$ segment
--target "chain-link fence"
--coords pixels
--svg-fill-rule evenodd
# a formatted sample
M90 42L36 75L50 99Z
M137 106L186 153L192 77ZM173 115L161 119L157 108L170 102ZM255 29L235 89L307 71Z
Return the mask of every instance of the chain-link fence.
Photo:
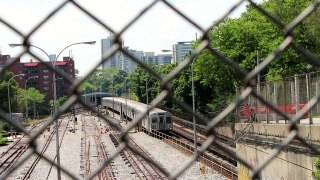
M280 111L286 115L291 118L297 115L301 109L308 105L311 98L319 94L319 72L313 73L298 75L292 77L288 77L280 79L273 81L269 81L263 82L256 84L256 92L265 99L269 102ZM290 123L284 117L280 116L269 107L261 103L258 99L250 95L243 103L238 109L238 116L242 122L247 122L252 120L257 122L268 123L281 123L282 119L283 123ZM302 116L300 120L304 120L304 124L313 124L313 118L319 117L319 106L318 104ZM240 93L241 88L237 88L237 93Z
M258 166L254 166L239 156L234 156L238 161L252 171L252 178L258 178L261 171L273 158L279 154L286 145L294 140L299 141L317 154L320 154L319 150L305 142L298 134L298 130L296 123L305 116L309 117L318 112L317 104L319 99L317 86L317 81L312 81L314 74L306 75L306 77L293 77L289 79L281 80L264 84L256 91L256 86L252 80L278 57L289 46L306 59L316 64L320 64L320 60L303 48L298 45L294 42L295 37L294 30L299 24L303 23L306 18L316 10L320 3L316 1L308 7L291 22L287 25L260 7L254 2L250 0L243 0L239 1L219 19L215 21L211 26L204 29L195 21L191 20L187 15L172 5L169 1L163 0L154 0L139 13L119 32L115 32L113 28L101 21L92 13L75 1L69 0L65 0L45 17L36 27L27 34L22 33L20 30L15 28L10 20L1 18L0 22L23 39L24 50L20 53L18 57L4 64L1 72L5 71L17 61L21 55L28 54L41 61L44 62L42 58L33 53L30 49L32 43L30 39L46 22L54 18L54 15L59 13L66 5L71 5L84 13L95 22L103 27L106 31L115 34L116 38L113 47L102 57L101 64L107 61L118 51L120 51L155 77L160 80L162 89L161 93L152 101L151 106L154 107L166 98L169 98L175 103L188 112L192 113L193 111L191 107L176 99L171 93L170 81L186 68L189 67L194 60L202 51L207 50L213 55L221 60L219 61L227 65L242 77L246 85L237 97L237 101L231 104L214 118L210 120L207 126L208 132L208 139L199 150L199 155L205 152L208 147L213 144L225 152L229 152L227 148L216 142L216 135L213 129L230 114L234 112L246 100L250 97L250 104L254 104L255 99L259 100L256 105L261 109L263 105L266 110L260 110L260 116L262 116L262 111L269 111L268 115L264 119L271 119L275 120L282 119L286 120L291 126L291 133L284 139L282 144L266 160L261 162ZM130 28L149 11L159 3L161 3L169 9L174 12L195 28L202 32L202 38L199 45L187 59L183 61L171 72L163 77L146 64L139 60L123 49L121 37L126 31L130 31ZM210 44L211 40L209 34L212 29L228 17L235 9L244 3L248 3L259 12L265 16L284 31L283 40L279 47L268 55L255 69L250 72L244 72L241 68ZM73 93L59 110L49 119L50 123L54 122L60 115L78 101L91 111L98 112L87 105L81 99L81 95L79 86L86 80L84 79L75 81L63 72L57 69L51 64L46 64L47 67L53 71L59 76L67 80L71 85ZM147 113L147 112L126 129L122 129L110 119L106 117L102 117L108 123L121 131L123 137L127 135L129 130L137 125ZM198 159L194 156L178 171L168 175L168 179L175 179ZM1 118L15 128L25 133L28 133L16 123L11 121L7 113L1 109L0 114ZM280 110L280 105L286 108L290 105L297 106L292 108L298 109L301 111L296 111L295 116L290 116L288 112ZM43 127L40 131L31 136L31 140L30 144L36 154L41 155L35 148L33 141L47 128ZM127 148L131 149L132 147L128 145L127 138L123 138L123 145L118 147L121 149ZM66 169L61 168L62 171L75 179L78 178ZM202 117L194 113L200 120ZM108 162L115 157L109 157ZM89 177L93 178L98 172ZM273 118L272 114L278 116ZM301 107L300 104L306 104ZM115 156L119 155L120 151ZM93 73L95 69L90 72Z

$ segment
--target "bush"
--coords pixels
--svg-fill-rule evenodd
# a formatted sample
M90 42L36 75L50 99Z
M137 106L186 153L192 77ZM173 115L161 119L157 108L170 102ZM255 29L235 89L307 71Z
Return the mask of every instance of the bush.
M7 138L3 138L1 132L0 134L0 146L2 146L7 145L7 141L8 143Z
M312 172L312 176L313 175L315 179L320 180L320 157L318 157L315 163L315 166L317 170Z

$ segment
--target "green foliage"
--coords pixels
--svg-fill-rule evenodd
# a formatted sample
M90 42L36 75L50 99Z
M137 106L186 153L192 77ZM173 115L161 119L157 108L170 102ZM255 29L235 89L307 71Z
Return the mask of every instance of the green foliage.
M58 109L67 99L67 97L65 96L61 97L60 97L56 100L57 106ZM52 100L51 99L49 103L51 108L54 108L54 101Z
M9 80L13 77L13 73L8 71L5 71L0 74L0 97L1 101L0 102L0 109L5 111L8 112L8 84ZM9 90L10 92L11 106L11 110L14 111L15 111L16 105L14 102L15 99L14 98L17 93L18 88L18 84L16 83L14 79L13 78L10 82Z
M7 138L3 138L1 131L0 134L0 146L7 145L7 141L8 143Z
M119 96L125 92L124 89L124 82L128 75L125 71L119 70L115 68L106 68L108 69L98 70L95 72L83 83L82 84L80 88L82 93L85 94L101 91L103 92L107 92L111 93L113 92Z
M44 102L45 96L41 93L40 92L40 91L32 87L28 89L27 90L27 96L26 96L28 104L30 102L32 104L39 104Z
M320 157L318 157L315 163L316 171L313 171L312 174L313 175L315 179L320 180Z

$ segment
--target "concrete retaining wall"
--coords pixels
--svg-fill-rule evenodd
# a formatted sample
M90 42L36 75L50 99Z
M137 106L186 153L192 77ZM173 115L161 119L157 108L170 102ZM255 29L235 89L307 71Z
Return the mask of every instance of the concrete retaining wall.
M256 167L262 163L267 159L275 152L275 148L278 147L290 132L289 125L283 124L256 124L250 125L242 123L243 124L236 124L235 130L238 135L244 131L245 132L236 144L236 149L237 155L243 158L254 167ZM280 154L275 157L261 172L262 179L312 179L312 171L315 170L314 164L317 155L312 151L301 143L295 140L282 150ZM308 143L319 149L320 149L320 125L299 125L298 127L300 136ZM250 175L249 169L245 166L239 163L238 164L238 175L239 179L247 179Z

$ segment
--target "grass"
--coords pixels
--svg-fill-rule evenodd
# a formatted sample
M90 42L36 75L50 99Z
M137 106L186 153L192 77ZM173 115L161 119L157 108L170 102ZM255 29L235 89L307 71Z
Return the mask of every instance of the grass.
M8 141L6 140L8 139L3 137L3 133L1 132L0 132L0 146L8 145L7 144Z

